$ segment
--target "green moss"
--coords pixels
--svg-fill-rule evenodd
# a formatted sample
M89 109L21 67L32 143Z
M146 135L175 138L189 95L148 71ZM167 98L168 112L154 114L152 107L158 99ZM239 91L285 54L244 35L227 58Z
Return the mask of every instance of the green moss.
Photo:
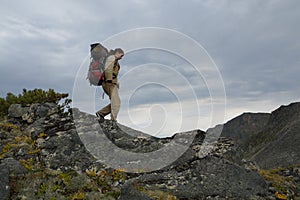
M38 138L44 138L48 136L48 135L43 132L41 132L38 136Z
M69 186L70 185L70 181L71 177L70 174L66 173L61 173L59 176L59 178L64 182L62 183L66 186Z
M19 145L10 142L6 144L5 144L3 148L2 149L2 154L4 154L8 152L12 149L17 147Z
M38 189L37 195L39 198L43 197L43 196L46 192L47 187L45 183L42 183L40 186L39 191Z
M271 183L272 187L274 187L276 191L274 195L279 199L284 199L284 198L286 195L288 190L293 189L295 189L293 185L294 185L293 179L292 178L283 176L281 173L289 169L280 167L278 168L266 170L264 169L259 170L259 173L263 176L265 180ZM278 197L283 197L281 198Z
M5 119L4 121L0 123L0 129L5 131L9 132L13 130L20 130L19 127L13 124L5 122L7 121Z
M151 198L157 200L177 200L177 197L167 192L156 189L151 189L145 188L139 184L138 183L134 183L133 186L135 189L145 194Z
M31 170L33 169L33 159L32 158L25 160L23 159L19 160L20 162L26 169Z
M72 197L72 200L81 200L85 199L85 196L83 192L81 191L76 192Z
M151 190L143 188L135 188L145 194L151 198L157 200L177 200L177 197L167 192L166 192L159 190Z
M61 187L60 185L53 185L51 188L51 190L55 192L56 191L62 188Z
M92 177L97 177L98 175L97 169L95 167L87 170L86 169L86 173L88 176L94 178Z

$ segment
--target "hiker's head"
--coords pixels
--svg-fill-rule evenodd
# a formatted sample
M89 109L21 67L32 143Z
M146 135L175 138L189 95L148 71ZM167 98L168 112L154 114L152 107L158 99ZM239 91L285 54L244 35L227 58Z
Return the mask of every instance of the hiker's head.
M114 54L115 56L118 60L122 59L123 55L124 57L124 52L121 48L117 48L114 50Z

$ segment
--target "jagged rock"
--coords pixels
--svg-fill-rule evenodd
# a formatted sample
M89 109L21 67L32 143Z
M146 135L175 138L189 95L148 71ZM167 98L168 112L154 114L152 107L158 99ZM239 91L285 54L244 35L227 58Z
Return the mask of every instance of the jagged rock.
M27 106L23 106L20 104L13 104L9 107L8 112L8 116L14 118L20 118L24 115L29 111L29 107Z
M193 150L196 151L196 155L198 158L202 158L209 155L215 155L213 156L223 157L223 156L226 152L231 150L233 145L234 145L233 141L230 139L222 137L221 137L215 142L205 142L202 144L193 146Z
M43 149L41 153L44 161L49 168L54 169L62 169L60 170L74 169L84 171L96 161L93 158L85 148L77 134L75 130L70 130L68 131L64 131L56 132L55 136L50 137L44 141L42 145Z
M42 125L45 120L45 118L41 118L36 120L24 130L27 132L28 132L31 137L36 139L37 137L38 139L38 135L46 130Z
M1 165L5 166L9 171L11 175L12 174L18 176L23 175L26 171L27 173L27 169L24 166L20 164L21 163L13 158L5 158L4 160L3 158Z
M2 200L6 200L8 196L9 192L9 170L6 165L0 164L0 199Z
M183 171L178 172L174 170L163 172L158 174L152 173L143 175L135 180L131 185L135 185L139 188L155 191L158 190L166 191L174 195L180 199L203 199L209 196L218 196L222 198L234 198L247 199L256 196L266 196L268 191L267 184L261 176L254 172L243 168L223 159L209 156L202 160L198 160L191 163L190 168ZM122 188L122 190L127 190L127 188ZM129 200L131 196L127 196Z
M20 104L13 104L9 107L8 112L8 116L11 118L15 118L19 119L20 118L24 121L28 123L32 123L38 119L41 118L57 113L59 110L55 103L36 103L34 104L29 105L25 106Z

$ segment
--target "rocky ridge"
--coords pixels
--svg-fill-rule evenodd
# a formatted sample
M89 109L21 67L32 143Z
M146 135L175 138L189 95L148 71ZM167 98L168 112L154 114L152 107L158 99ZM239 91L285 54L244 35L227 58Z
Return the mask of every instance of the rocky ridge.
M277 194L279 192L287 194L288 192L290 196L300 196L299 192L300 188L299 179L300 153L300 103L291 103L291 104L282 106L270 113L245 113L229 121L222 126L222 131L221 136L233 140L235 144L233 148L225 153L224 157L229 160L240 165L249 165L251 162L251 168L261 169L260 171L269 182L271 191ZM215 129L209 129L208 131L213 132ZM220 126L214 128L219 130ZM282 183L287 180L288 183Z
M300 156L300 142L299 138L300 124L300 103L293 103L289 105L280 107L271 113L245 113L231 120L223 125L221 136L233 140L235 143L235 151L228 152L226 157L236 163L241 163L242 159L250 160L256 163L260 167L270 169L276 167L286 167L299 164ZM209 129L208 132L213 132L214 129Z
M235 140L229 137L221 137L218 141L211 143L204 142L205 132L197 130L191 132L196 135L188 148L177 160L161 169L153 171L139 170L135 172L128 172L121 168L112 168L105 163L99 162L87 149L81 139L80 130L87 131L100 125L102 131L98 133L107 138L120 149L135 153L144 153L157 151L170 144L177 145L185 141L187 136L192 133L178 133L168 138L156 138L122 126L112 126L108 120L101 124L95 124L95 116L81 112L77 109L73 109L73 115L77 115L76 119L65 113L61 113L54 103L23 106L16 104L11 106L9 110L9 121L0 123L0 173L1 177L0 196L4 199L132 199L219 199L223 198L238 199L274 199L280 195L296 196L294 186L285 186L293 188L292 192L284 194L271 184L272 180L263 178L272 173L288 176L299 177L299 172L294 168L283 171L258 173L260 169L254 161L245 160L239 164L228 158L228 154L235 151L239 140ZM76 127L77 120L83 120L80 128Z

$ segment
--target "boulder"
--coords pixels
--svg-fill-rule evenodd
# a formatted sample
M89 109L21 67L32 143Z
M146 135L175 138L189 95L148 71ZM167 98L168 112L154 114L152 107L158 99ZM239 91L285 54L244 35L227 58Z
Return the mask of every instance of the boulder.
M6 167L9 171L9 173L17 176L22 176L26 171L27 173L27 169L18 161L13 158L6 158L2 160L2 165Z
M131 184L143 189L155 191L165 191L175 196L179 199L203 199L212 196L224 198L229 198L250 199L250 198L266 196L268 192L268 187L263 177L254 171L246 170L246 169L228 161L222 158L218 158L213 156L209 156L201 160L196 160L190 164L190 168L180 172L173 170L157 173L151 173L143 175L138 178ZM128 190L128 185L124 185L122 189L124 194ZM130 200L130 195L126 197Z
M0 164L0 200L6 200L8 198L9 192L9 169L4 164Z
M8 116L12 118L19 118L26 114L29 110L29 107L27 106L23 106L20 104L13 104L9 107L8 112Z

